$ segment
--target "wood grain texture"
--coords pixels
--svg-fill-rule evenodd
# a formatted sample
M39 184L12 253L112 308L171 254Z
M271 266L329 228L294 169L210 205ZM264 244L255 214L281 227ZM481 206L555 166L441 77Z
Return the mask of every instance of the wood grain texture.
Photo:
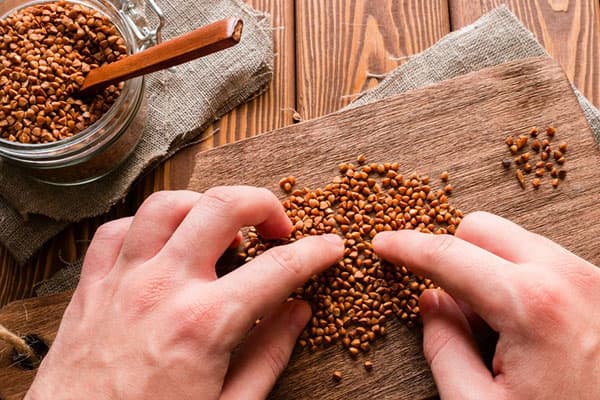
M197 153L201 151L286 126L294 123L293 116L296 107L295 92L295 33L294 0L248 0L247 3L258 10L269 12L272 18L275 60L273 80L267 92L250 102L239 107L215 123L203 137L209 138L184 150L167 162L169 170L167 188L178 189L186 187L193 168L193 161Z
M537 233L546 236L600 266L600 252L597 247L600 225L574 223L574 221L599 221L600 177L595 172L600 162L600 152L565 75L557 64L548 59L530 59L485 70L353 110L342 112L199 154L190 184L190 189L202 191L216 184L246 184L266 187L285 197L278 188L279 178L294 174L301 187L322 187L332 179L340 162L355 160L357 154L364 153L371 162L399 162L405 175L413 171L436 177L444 170L449 170L455 190L450 203L467 213L482 209L508 218ZM374 377L364 376L360 362L351 362L339 348L312 355L307 353L296 355L273 395L276 399L347 399L351 393L354 399L386 398L402 399L427 394L433 387L420 352L420 343L413 333L397 330L384 348L370 355L376 366ZM526 190L520 189L513 172L506 172L499 162L509 154L504 141L507 134L526 133L533 126L545 127L551 124L558 128L557 140L566 140L570 147L567 164L568 178L557 190L553 189L547 176L541 189L534 191L529 184ZM331 374L335 369L343 369L351 377L335 386L330 383Z
M536 37L552 56L561 64L567 75L575 85L596 107L600 106L600 2L593 0L533 0L529 1L517 0L449 0L453 31L471 23L485 13L502 4L506 4L510 9Z
M84 253L91 240L92 236L100 225L108 221L132 215L141 203L142 199L148 196L149 192L145 188L144 182L140 182L133 187L129 196L120 203L109 213L101 217L85 220L71 226L51 240L48 244L43 247L37 255L24 265L19 265L4 247L0 247L0 307L12 301L35 296L35 288L38 283L50 278L67 263L72 263L79 259ZM147 178L154 185L155 181L160 183L162 180L156 179L152 175Z
M55 338L61 318L72 294L66 293L50 297L27 300L13 303L0 311L0 322L10 330L20 335L36 334L46 343L51 343ZM4 400L19 400L23 398L35 375L35 371L27 371L11 365L10 355L12 351L0 342L0 398Z
M296 2L297 34L297 99L298 112L306 120L322 116L338 110L348 104L362 92L377 85L386 73L397 67L408 56L426 49L450 31L447 0L358 0L354 1L340 0L303 0Z
M306 400L345 400L350 399L361 400L376 399L380 400L429 399L437 393L431 374L422 353L422 335L416 330L410 330L396 321L389 323L390 333L382 340L376 343L368 354L359 356L355 361L346 351L334 346L311 355L296 349L287 369L277 383L269 397L270 400ZM335 370L342 372L343 378L339 383L333 382L332 375ZM374 365L372 372L367 372L362 365L367 360L373 361Z
M600 253L595 244L600 231L600 226L572 222L599 219L600 178L595 172L600 159L600 152L594 144L591 133L563 72L558 65L547 59L534 59L489 69L349 111L343 112L199 154L190 189L203 190L225 180L225 184L249 184L269 187L285 197L277 188L278 177L294 174L302 186L322 186L334 176L339 162L353 160L358 152L367 154L371 161L398 161L406 173L415 171L435 177L443 170L449 170L455 191L449 202L465 211L485 210L505 216L540 234L545 235L592 262L600 265ZM431 397L435 389L421 352L421 339L418 333L396 325L390 327L388 336L367 356L376 365L371 375L365 372L360 361L352 361L338 346L313 354L298 351L270 397L274 399L410 399ZM520 189L512 173L506 173L499 164L508 152L503 140L507 134L524 132L534 125L543 126L551 123L558 128L557 140L567 140L570 146L567 164L568 178L558 190L552 190L547 178L539 191ZM0 320L19 333L42 333L50 336L58 324L69 295L54 300L40 299L17 303L0 312ZM12 388L26 388L34 375L15 369L3 372L0 367L0 388L16 393ZM345 378L337 386L331 382L331 373L335 370L343 371ZM28 318L24 318L23 308L28 310Z

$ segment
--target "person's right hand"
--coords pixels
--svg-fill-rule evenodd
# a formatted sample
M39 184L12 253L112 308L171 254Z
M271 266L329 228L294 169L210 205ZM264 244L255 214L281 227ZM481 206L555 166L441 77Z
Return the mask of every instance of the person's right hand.
M465 217L455 237L430 235L409 231L381 233L374 240L374 248L379 255L392 262L405 265L414 272L431 278L447 291L436 290L424 292L420 304L424 326L424 350L442 399L600 399L600 270L551 241L528 231L502 218L486 213L476 213ZM467 317L455 300L465 303L499 335L493 362L493 373L487 369L473 338L472 330Z

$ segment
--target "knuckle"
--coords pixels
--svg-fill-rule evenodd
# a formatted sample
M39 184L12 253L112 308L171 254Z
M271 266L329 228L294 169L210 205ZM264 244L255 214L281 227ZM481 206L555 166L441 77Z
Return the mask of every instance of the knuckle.
M486 212L480 211L476 211L466 215L462 220L460 224L458 229L460 232L464 232L472 230L475 227L480 225L489 218L490 214Z
M567 300L564 292L559 284L550 280L538 280L522 284L520 292L521 296L522 319L523 327L529 331L532 327L542 328L546 328L550 326L562 326L564 319L563 313Z
M103 241L108 240L115 239L113 238L121 237L123 232L127 226L126 219L119 219L121 220L116 220L105 223L98 228L94 236L95 238Z
M270 258L274 265L278 267L286 273L290 273L294 275L298 275L302 274L303 266L299 259L299 258L290 245L285 246L279 246L271 249L266 252L265 255Z
M202 199L202 205L207 208L218 212L221 214L229 214L235 205L236 199L230 188L226 187L216 187L210 189L203 194Z
M165 203L170 203L172 199L172 196L173 192L169 191L160 191L152 193L146 200L145 203L151 204L152 203L164 204Z
M135 315L142 315L147 313L157 306L166 296L173 286L173 281L169 276L162 274L154 276L147 277L134 284L134 286L131 290L131 292L134 297L132 301L132 310Z
M587 295L593 293L597 293L597 288L600 287L600 270L592 265L582 265L582 263L565 263L563 266L565 278L570 283L581 290L584 295Z
M159 212L172 207L173 201L173 192L167 191L160 191L152 194L146 199L140 208L138 214L142 213L146 213L150 214L158 211Z
M194 301L191 301L185 309L185 313L188 319L192 322L196 324L206 323L206 321L212 321L217 319L220 314L220 310L214 302L208 301L203 301L198 300Z
M230 300L224 301L217 295L200 296L194 295L191 299L188 295L177 300L173 310L174 326L180 338L199 339L208 347L216 349L229 349L234 347L236 343L231 343L232 331L235 327L235 319L239 315L239 311L236 307L237 303Z
M265 188L258 188L257 190L257 194L263 198L265 202L270 202L277 205L281 207L281 204L279 200L273 192Z
M446 259L446 255L452 248L456 244L456 240L453 236L447 235L438 235L434 236L431 236L429 244L422 250L422 254L424 259L427 264L432 265L438 265Z
M200 336L209 339L213 335L214 329L212 329L222 317L221 309L216 303L202 298L185 301L183 304L176 308L175 317L179 324L180 330L190 336Z

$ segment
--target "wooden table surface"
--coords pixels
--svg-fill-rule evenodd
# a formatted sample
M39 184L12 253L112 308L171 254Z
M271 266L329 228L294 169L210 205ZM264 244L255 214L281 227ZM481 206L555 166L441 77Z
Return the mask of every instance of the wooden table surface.
M458 29L476 20L479 16L501 4L507 4L562 66L572 81L596 106L600 106L600 47L599 34L600 2L596 0L247 0L253 7L272 13L276 56L274 79L266 94L237 109L209 128L213 136L204 142L181 152L137 183L126 200L107 215L75 224L46 245L39 255L23 266L17 265L5 249L0 249L0 305L16 300L34 296L35 285L51 276L67 262L75 261L84 251L96 228L106 221L134 214L141 201L156 190L186 188L193 167L192 160L197 152L293 124L297 118L310 119L335 111L348 104L360 93L377 85L387 72L407 61L407 57L426 49L452 30Z

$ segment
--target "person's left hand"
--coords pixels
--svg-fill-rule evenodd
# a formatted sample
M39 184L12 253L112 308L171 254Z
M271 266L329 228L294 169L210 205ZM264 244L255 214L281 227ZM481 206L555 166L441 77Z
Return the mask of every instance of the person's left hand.
M343 241L336 235L306 238L290 245L273 248L249 263L217 280L215 264L231 243L236 241L241 226L255 225L266 238L280 238L290 234L292 226L277 198L267 190L247 187L214 188L203 194L192 192L161 192L150 197L134 217L109 223L98 229L86 256L80 284L66 312L56 339L25 399L128 399L264 399L287 363L297 338L310 317L310 306L300 301L284 302L292 291L342 257ZM230 360L231 352L242 342L234 360ZM255 321L262 317L261 323L248 334Z

